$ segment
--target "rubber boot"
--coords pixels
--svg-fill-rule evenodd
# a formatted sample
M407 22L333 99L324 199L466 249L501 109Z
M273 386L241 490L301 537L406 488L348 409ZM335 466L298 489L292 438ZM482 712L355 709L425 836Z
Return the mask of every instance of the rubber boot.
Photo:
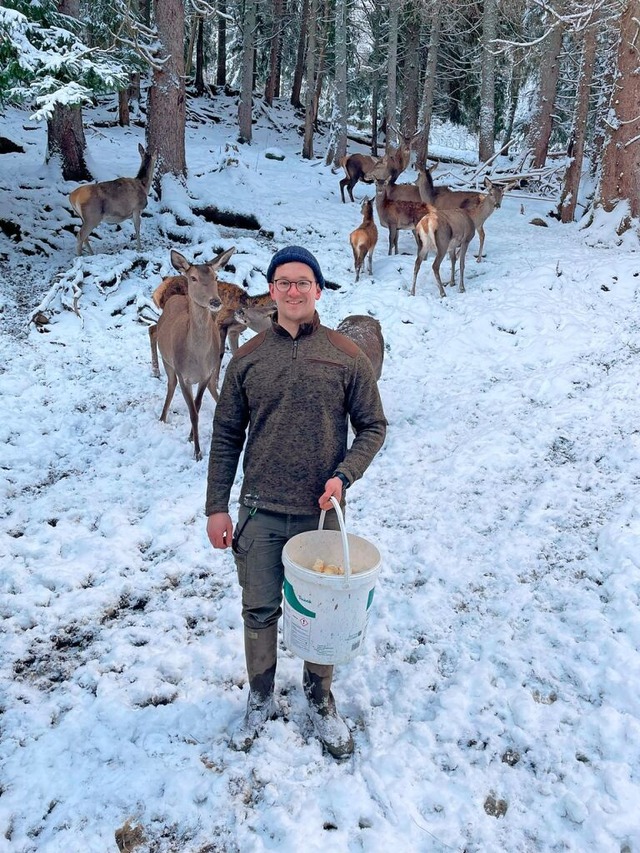
M354 749L354 744L349 728L337 711L335 700L330 688L332 682L334 666L330 665L321 665L305 661L303 672L303 685L305 694L309 704L309 715L316 734L326 750L336 759L346 758L352 754Z
M277 647L278 629L277 622L269 627L256 630L245 627L244 632L245 655L249 684L249 693L245 715L241 724L231 738L231 745L238 750L247 751L268 720L276 718L276 707L273 694L277 659Z

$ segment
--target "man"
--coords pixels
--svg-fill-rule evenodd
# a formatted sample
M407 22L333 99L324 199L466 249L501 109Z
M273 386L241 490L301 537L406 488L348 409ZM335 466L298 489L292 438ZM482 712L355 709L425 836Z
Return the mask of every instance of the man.
M386 422L373 370L366 356L349 339L321 325L314 305L326 284L316 257L300 246L289 246L274 254L266 274L277 312L270 328L254 337L237 351L228 366L215 413L209 462L206 504L207 534L214 548L232 547L242 590L242 610L249 693L244 723L231 741L236 748L247 750L267 720L275 717L274 682L277 659L277 637L284 573L281 552L289 537L318 528L320 510L329 510L324 527L339 529L330 498L343 502L343 490L360 478L384 442ZM331 690L333 667L304 661L303 683L315 732L327 750L336 758L346 757L354 751L350 730L339 714ZM228 504L238 462L244 447L243 474L238 521L234 535ZM347 449L349 420L356 436Z

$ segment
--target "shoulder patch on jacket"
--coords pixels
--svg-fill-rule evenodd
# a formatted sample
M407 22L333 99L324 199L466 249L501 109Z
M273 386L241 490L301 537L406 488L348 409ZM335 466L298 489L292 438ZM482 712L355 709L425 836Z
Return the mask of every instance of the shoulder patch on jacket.
M234 355L235 358L240 358L251 353L264 342L267 332L268 331L264 330L257 334L241 346L238 349Z
M334 346L349 356L355 358L363 351L350 339L335 330L327 329L327 337Z

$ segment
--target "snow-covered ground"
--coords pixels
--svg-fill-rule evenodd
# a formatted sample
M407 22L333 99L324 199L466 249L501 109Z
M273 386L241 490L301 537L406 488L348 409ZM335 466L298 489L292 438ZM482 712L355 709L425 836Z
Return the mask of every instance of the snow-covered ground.
M414 238L402 231L399 256L386 256L387 232L382 228L372 273L355 284L348 234L360 221L359 205L340 203L337 175L324 165L323 139L317 139L317 161L301 160L299 126L284 106L258 118L253 145L237 147L233 100L196 105L220 117L220 123L190 121L187 141L188 183L166 181L162 201L151 199L142 226L143 253L135 252L132 223L98 228L97 255L75 258L75 218L56 170L44 164L45 128L10 109L2 133L23 144L26 153L0 155L0 219L19 221L20 242L0 234L1 533L0 851L85 853L117 850L115 832L127 826L129 849L175 853L471 851L634 851L640 848L640 744L640 256L633 232L619 240L603 214L588 231L547 217L552 204L513 191L487 223L486 259L467 263L466 291L440 300L428 262L421 267L416 296L411 298ZM169 424L159 423L165 383L151 377L145 317L151 320L150 294L170 268L171 247L200 262L233 245L237 250L225 278L261 293L270 256L287 243L302 243L315 253L336 290L325 290L318 305L323 322L333 326L349 314L368 313L381 320L387 350L380 386L389 423L387 443L367 473L349 492L348 529L374 542L384 556L365 651L336 671L335 696L354 733L357 751L345 764L324 756L305 717L300 661L282 647L276 681L280 715L246 755L229 749L228 736L247 702L239 592L232 557L208 546L203 512L206 464L192 459L186 405L176 393ZM136 174L141 128L94 127L87 112L89 157L99 180ZM261 231L215 226L192 211L209 206L257 217ZM207 396L200 419L203 448L208 446L214 402ZM50 320L42 329L28 320L38 310ZM435 174L437 184L454 178L444 165Z

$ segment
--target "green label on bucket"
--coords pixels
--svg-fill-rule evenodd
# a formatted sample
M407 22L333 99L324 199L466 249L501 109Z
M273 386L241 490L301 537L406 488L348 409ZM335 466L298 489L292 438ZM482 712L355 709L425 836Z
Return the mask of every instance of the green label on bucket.
M287 602L294 610L303 615L312 618L316 618L316 613L307 609L299 600L290 582L285 577L284 582L284 595Z
M373 587L370 591L368 597L366 608L367 611L370 607L373 601L375 589L375 587Z

